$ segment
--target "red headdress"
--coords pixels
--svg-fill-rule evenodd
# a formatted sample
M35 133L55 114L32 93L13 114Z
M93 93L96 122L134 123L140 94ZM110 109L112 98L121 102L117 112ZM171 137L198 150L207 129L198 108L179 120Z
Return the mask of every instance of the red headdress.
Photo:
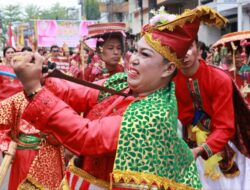
M87 38L100 37L107 34L121 34L125 36L126 24L124 23L100 23L96 24L88 25L88 34Z
M208 24L212 24L221 27L228 23L226 19L214 10L206 6L200 6L192 10L186 10L183 14L179 15L170 15L160 9L160 13L151 19L151 23L144 26L143 29L142 34L145 38L146 42L159 53L167 59L171 61L176 63L177 67L181 64L186 53L189 48L196 37L201 22Z

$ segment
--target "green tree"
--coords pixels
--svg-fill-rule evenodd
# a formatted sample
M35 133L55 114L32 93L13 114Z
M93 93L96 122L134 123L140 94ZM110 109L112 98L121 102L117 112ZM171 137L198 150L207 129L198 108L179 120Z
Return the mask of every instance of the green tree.
M41 14L41 8L38 6L31 4L25 7L25 19L26 21L30 21L30 19L36 19L40 18Z
M7 5L3 10L3 17L5 22L9 22L12 21L10 22L21 21L22 19L22 15L21 10L19 5Z
M45 9L41 11L41 19L52 19L61 20L65 20L69 19L68 10L66 7L62 6L61 7L59 3L55 3L50 9Z
M88 20L99 20L100 18L99 4L97 0L86 0L84 6L85 4L86 18Z

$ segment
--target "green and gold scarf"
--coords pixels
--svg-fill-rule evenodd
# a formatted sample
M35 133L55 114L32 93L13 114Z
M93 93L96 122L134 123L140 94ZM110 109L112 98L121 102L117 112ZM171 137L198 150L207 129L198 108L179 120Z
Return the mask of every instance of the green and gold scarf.
M156 185L158 188L165 189L171 188L171 190L176 189L201 189L201 184L198 175L195 161L191 152L187 145L177 134L177 107L175 93L175 88L173 83L171 83L168 88L163 88L156 91L143 99L137 100L130 104L124 114L121 126L115 162L112 175L114 183L120 183L120 182L128 184L132 183L136 185L145 184L149 186ZM123 73L118 73L107 80L104 86L118 90L122 90L127 86L126 81L127 76ZM108 96L107 94L100 93L102 99Z

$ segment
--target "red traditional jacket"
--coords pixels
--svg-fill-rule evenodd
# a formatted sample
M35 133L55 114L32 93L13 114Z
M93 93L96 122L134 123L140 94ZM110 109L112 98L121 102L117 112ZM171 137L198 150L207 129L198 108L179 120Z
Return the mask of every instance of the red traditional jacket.
M191 77L187 77L183 75L183 73L179 71L177 75L174 80L176 85L176 94L178 105L178 117L181 121L184 127L187 127L191 124L195 114L195 107L193 103L193 100L190 94L190 83L194 85L193 89L199 92L200 96L199 100L202 106L203 111L208 114L211 120L209 125L209 129L210 133L205 143L205 150L207 154L206 156L210 156L222 150L227 143L233 136L235 132L234 123L234 115L232 91L232 82L230 78L227 74L220 70L215 68L208 65L201 59L199 68L195 74Z
M107 78L115 74L116 73L120 72L124 72L124 68L121 64L117 64L116 69L112 71L108 71L105 65L105 61L104 63L99 56L95 55L92 59L92 61L88 66L85 71L84 76L85 80L89 81L91 82L96 81Z
M2 100L11 96L18 92L22 91L22 86L21 82L17 79L12 78L7 76L0 75L0 100ZM13 74L14 73L13 68L9 65L1 65L0 63L0 71L3 71L8 72Z
M33 124L39 129L46 133L54 135L58 141L64 144L64 146L77 155L83 155L83 165L82 169L93 176L107 182L111 179L109 175L112 171L114 162L122 116L127 107L135 98L131 96L127 97L116 96L112 96L102 101L102 103L98 104L98 99L99 91L94 89L63 81L56 79L47 79L45 86L35 97L26 109L23 115L24 119ZM83 118L77 113L84 112L87 117ZM97 83L101 84L105 81L102 80ZM72 112L74 113L74 118L72 118ZM75 114L71 107L76 111ZM63 109L63 112L57 112ZM60 100L61 98L64 102ZM48 118L53 118L49 120Z

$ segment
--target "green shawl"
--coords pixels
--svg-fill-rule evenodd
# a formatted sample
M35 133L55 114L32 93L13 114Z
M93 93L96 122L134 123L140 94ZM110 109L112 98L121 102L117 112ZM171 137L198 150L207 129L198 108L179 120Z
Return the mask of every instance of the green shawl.
M171 82L168 88L163 88L156 91L143 99L136 100L129 105L124 113L120 131L116 157L112 175L114 184L122 182L128 184L132 183L137 185L144 184L150 186L153 184L162 189L166 189L171 188L171 190L176 189L201 189L201 184L198 175L195 161L191 152L187 145L177 134L177 108L174 83ZM105 82L104 86L117 90L121 90L127 87L127 77L125 73L120 73L115 75L114 75ZM101 92L99 98L101 100L108 96L108 94Z

